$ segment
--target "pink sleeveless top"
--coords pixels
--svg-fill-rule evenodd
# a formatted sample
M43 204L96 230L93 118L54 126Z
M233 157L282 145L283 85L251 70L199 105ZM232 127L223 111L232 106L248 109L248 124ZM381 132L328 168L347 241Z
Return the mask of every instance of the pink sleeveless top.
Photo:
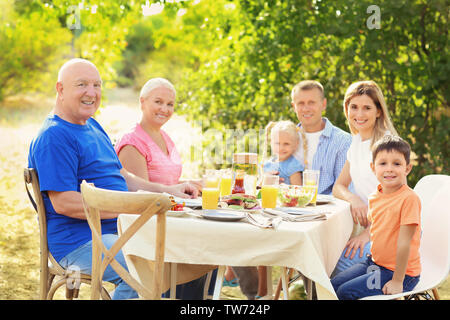
M181 158L171 138L162 129L160 131L165 142L169 154L168 155L160 149L160 148L144 130L138 123L130 132L128 132L122 136L115 146L116 153L119 154L120 150L126 145L130 145L136 148L145 158L147 162L148 180L154 182L169 185L177 184L181 175L182 169L182 163Z

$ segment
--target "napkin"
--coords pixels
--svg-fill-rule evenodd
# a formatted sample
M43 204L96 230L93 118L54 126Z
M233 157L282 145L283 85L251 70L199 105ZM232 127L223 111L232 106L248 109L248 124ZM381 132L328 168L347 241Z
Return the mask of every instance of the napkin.
M283 221L294 222L314 221L325 220L327 219L326 214L325 212L316 212L306 213L299 215L292 215L288 213L283 212L279 210L271 209L265 209L264 208L263 213L270 217L271 216L280 217Z
M276 229L278 226L280 222L281 224L282 218L280 217L267 217L263 216L260 214L256 214L247 213L247 221L252 224L259 227L264 228L271 228Z

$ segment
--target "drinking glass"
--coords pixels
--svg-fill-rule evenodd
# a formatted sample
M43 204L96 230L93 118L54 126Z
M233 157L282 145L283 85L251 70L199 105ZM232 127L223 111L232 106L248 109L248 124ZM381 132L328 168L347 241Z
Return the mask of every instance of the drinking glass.
M308 170L308 169L303 172L303 187L306 189L311 189L314 193L313 199L310 202L314 207L316 204L318 189L320 171L316 170Z
M219 171L215 170L207 170L203 178L203 184L204 186L202 190L202 209L217 209L218 205L219 198L220 192L220 176Z
M219 197L220 193L219 188L203 188L202 193L202 208L205 209L217 209L218 205Z
M205 188L219 188L220 182L220 171L211 169L207 169L204 175L203 176L203 184Z
M277 175L264 174L262 184L261 191L262 207L265 208L275 208L277 203L278 190L279 184L279 176Z
M257 177L258 176L254 175L245 174L244 179L244 184L245 194L249 195L256 196L256 189L257 181Z
M232 179L232 171L229 169L222 169L220 172L220 195L221 197L232 194L231 193Z

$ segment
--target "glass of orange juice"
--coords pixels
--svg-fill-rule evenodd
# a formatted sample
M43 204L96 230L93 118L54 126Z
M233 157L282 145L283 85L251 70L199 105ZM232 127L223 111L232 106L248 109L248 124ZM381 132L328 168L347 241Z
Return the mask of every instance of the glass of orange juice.
M217 209L218 205L219 198L220 192L220 175L218 170L211 170L207 169L203 178L203 184L204 186L202 190L202 209Z
M310 203L314 206L316 205L316 201L317 197L319 180L320 175L320 171L316 170L310 170L308 169L303 172L303 188L308 189L310 188L313 189L314 194L313 198Z
M232 171L229 169L222 169L220 172L220 195L221 197L232 194L231 193L232 179Z
M202 208L205 209L217 209L218 205L220 190L219 192L219 188L203 188L202 191Z
M261 193L262 207L265 208L275 208L277 204L277 200L279 183L279 177L280 176L276 175L265 174L263 178L262 186L261 189Z
M203 176L203 186L206 188L219 188L220 180L220 172L217 170L209 169L208 168Z

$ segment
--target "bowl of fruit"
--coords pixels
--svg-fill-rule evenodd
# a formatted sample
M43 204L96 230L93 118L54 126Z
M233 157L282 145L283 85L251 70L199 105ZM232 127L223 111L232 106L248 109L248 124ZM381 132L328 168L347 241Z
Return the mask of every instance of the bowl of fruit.
M280 207L305 207L310 203L314 196L314 192L309 188L303 188L302 186L294 185L286 185L282 184L279 188L277 201Z

